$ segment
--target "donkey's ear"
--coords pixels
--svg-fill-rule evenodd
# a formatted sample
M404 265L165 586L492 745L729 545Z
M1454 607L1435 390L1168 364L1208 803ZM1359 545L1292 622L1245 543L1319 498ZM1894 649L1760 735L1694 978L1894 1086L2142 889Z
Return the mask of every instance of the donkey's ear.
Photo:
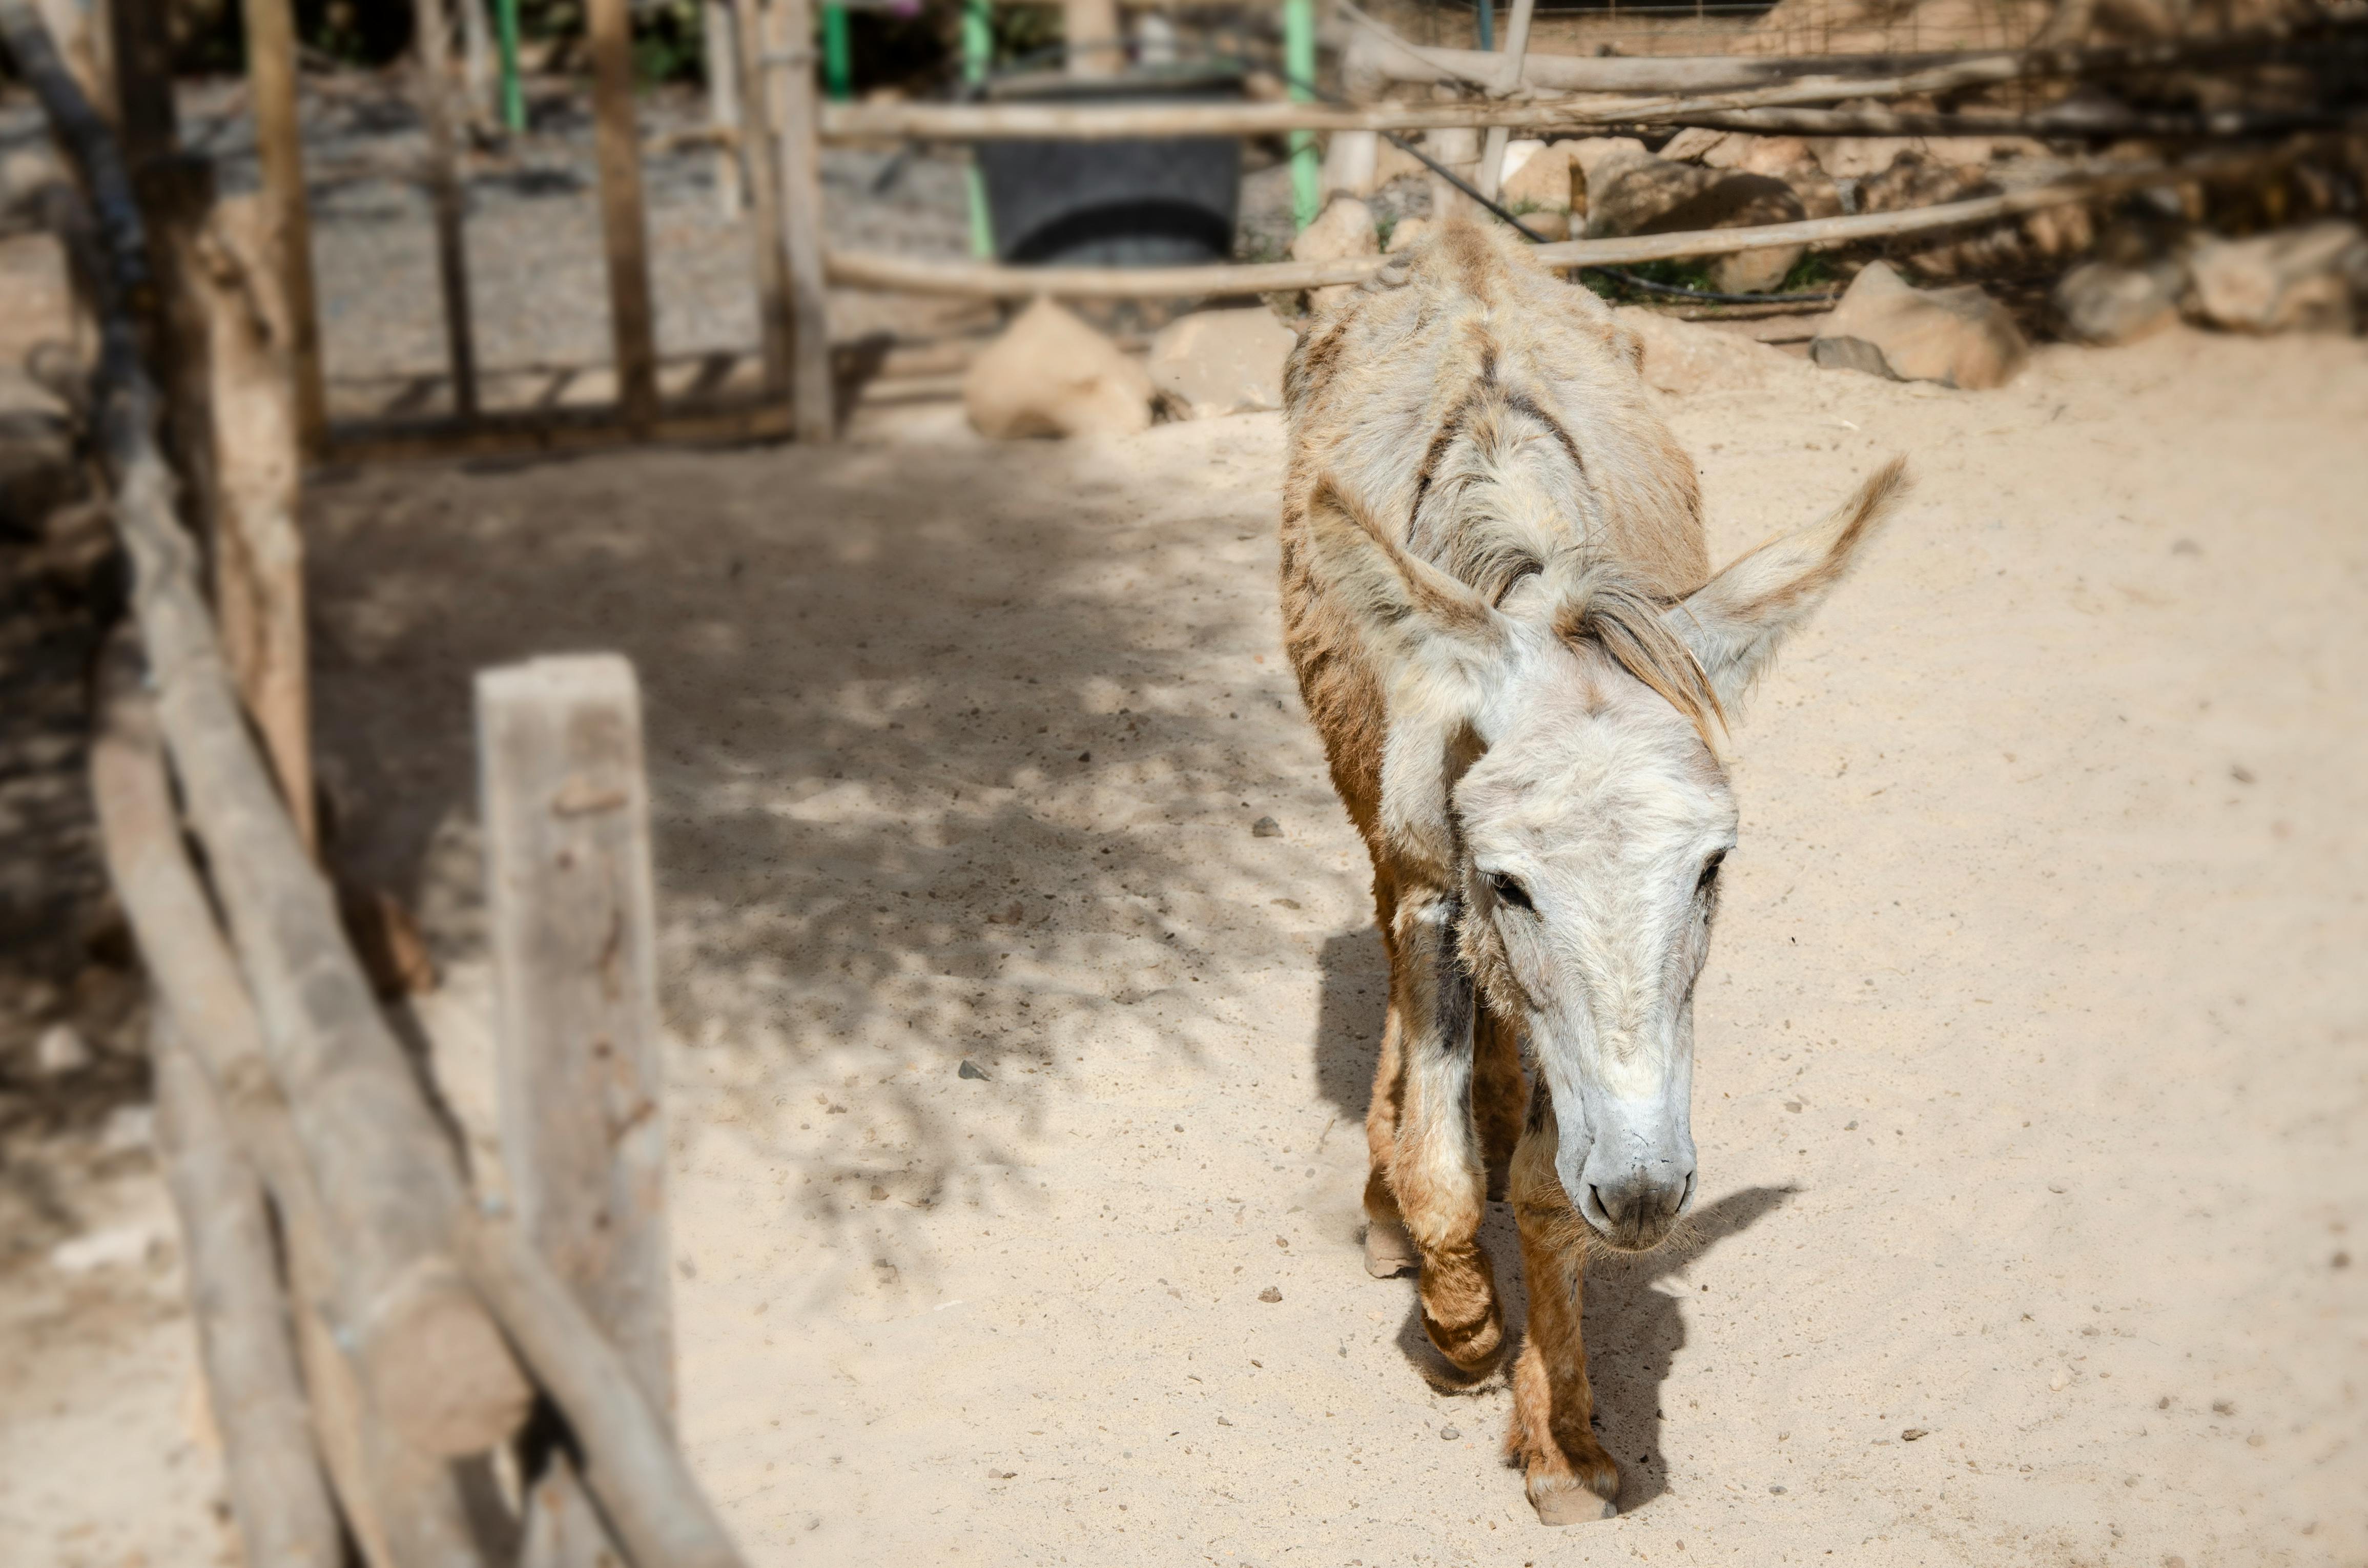
M1728 565L1703 586L1665 613L1670 629L1687 643L1725 708L1735 710L1787 635L1807 620L1850 569L1866 542L1875 534L1912 486L1904 460L1895 459L1861 485L1854 496L1820 523L1769 541Z
M1509 626L1481 596L1457 579L1403 551L1360 505L1327 475L1315 483L1306 512L1305 535L1310 574L1346 612L1362 642L1383 664L1394 683L1412 678L1451 701L1451 692L1468 698L1501 659L1509 645Z

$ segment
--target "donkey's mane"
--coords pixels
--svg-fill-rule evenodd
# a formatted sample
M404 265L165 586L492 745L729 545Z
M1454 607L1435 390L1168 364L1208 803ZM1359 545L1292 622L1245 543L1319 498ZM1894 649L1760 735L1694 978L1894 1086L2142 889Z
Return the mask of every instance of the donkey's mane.
M1555 634L1567 642L1596 645L1631 676L1665 699L1691 723L1707 746L1713 745L1711 723L1726 724L1725 711L1698 659L1663 618L1668 604L1650 592L1617 562L1602 559L1586 560L1575 550L1547 569Z

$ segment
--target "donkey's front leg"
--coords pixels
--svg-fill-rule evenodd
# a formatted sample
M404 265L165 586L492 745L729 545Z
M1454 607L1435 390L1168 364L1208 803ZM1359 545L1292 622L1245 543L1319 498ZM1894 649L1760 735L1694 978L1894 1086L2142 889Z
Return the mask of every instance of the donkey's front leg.
M1399 1029L1401 1096L1388 1180L1405 1225L1421 1255L1419 1294L1425 1330L1433 1345L1466 1377L1478 1376L1495 1364L1503 1346L1503 1327L1489 1257L1477 1239L1486 1204L1486 1176L1473 1119L1473 989L1456 957L1457 899L1429 892L1405 897L1395 912L1392 995Z
M1581 1283L1587 1226L1567 1198L1555 1169L1559 1131L1542 1079L1533 1094L1528 1124L1513 1158L1509 1187L1518 1223L1528 1298L1526 1337L1513 1374L1514 1411L1506 1441L1508 1460L1525 1469L1527 1495L1543 1524L1557 1526L1611 1517L1617 1512L1620 1469L1591 1431L1592 1400L1582 1338Z

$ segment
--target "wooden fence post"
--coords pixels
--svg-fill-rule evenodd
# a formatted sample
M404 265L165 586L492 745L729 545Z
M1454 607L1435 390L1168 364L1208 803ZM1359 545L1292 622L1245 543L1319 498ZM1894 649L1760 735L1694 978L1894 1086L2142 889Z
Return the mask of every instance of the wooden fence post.
M770 0L768 59L776 90L771 94L781 193L781 224L792 301L793 426L800 441L827 442L836 431L835 393L829 351L827 302L823 239L824 206L819 167L819 96L815 89L814 20L809 0Z
M777 171L779 143L772 123L764 62L765 35L758 0L733 0L731 9L738 38L734 58L740 73L741 144L751 210L750 233L754 252L764 388L770 396L785 396L791 392L792 324L780 203L781 188Z
M619 1351L652 1409L666 1419L673 1406L672 1345L650 840L637 687L630 663L616 654L545 658L479 674L476 702L491 942L495 967L497 1052L504 1173L522 1232ZM592 1568L607 1540L567 1462L554 1449L528 1505L528 1563L561 1568Z
M475 416L479 404L477 368L464 234L465 199L460 178L450 66L450 35L442 0L416 0L415 14L415 51L419 85L419 105L427 129L427 168L454 411L463 420Z
M297 435L303 454L319 455L326 441L327 416L309 212L302 153L295 31L290 0L244 0L243 17L246 32L250 94L255 118L262 187L271 210L273 252L277 258L288 315L290 359L295 388Z
M593 68L596 148L620 403L629 423L638 428L655 422L658 413L655 342L641 167L641 152L634 103L628 0L589 0L588 28Z
M720 212L727 221L738 217L746 202L738 145L744 134L738 44L733 6L729 0L701 0L703 72L709 104L709 125L718 141L712 156Z

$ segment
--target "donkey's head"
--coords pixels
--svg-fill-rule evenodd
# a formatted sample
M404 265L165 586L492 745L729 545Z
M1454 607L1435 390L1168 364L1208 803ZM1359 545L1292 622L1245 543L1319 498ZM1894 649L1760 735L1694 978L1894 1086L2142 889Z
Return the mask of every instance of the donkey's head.
M1309 512L1309 549L1388 683L1390 728L1383 771L1382 824L1395 849L1461 894L1460 950L1494 1014L1519 1026L1558 1127L1556 1173L1574 1207L1608 1243L1628 1250L1657 1245L1691 1200L1697 1171L1690 1129L1693 988L1706 958L1722 860L1736 843L1736 809L1710 738L1784 638L1825 599L1906 486L1895 462L1823 524L1764 544L1675 604L1659 602L1577 554L1546 562L1497 606L1398 547L1338 488L1320 484Z

